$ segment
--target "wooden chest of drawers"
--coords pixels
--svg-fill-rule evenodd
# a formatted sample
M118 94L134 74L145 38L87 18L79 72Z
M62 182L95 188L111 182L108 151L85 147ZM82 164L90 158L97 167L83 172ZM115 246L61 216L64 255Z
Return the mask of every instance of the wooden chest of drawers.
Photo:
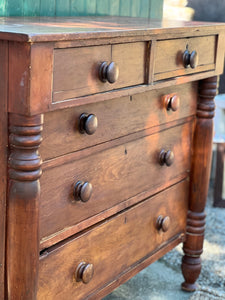
M77 299L100 299L145 267L165 254L179 243L184 241L184 257L182 263L182 270L185 280L181 287L191 292L196 289L196 281L200 272L205 220L204 208L207 194L211 155L212 122L218 75L222 73L225 39L225 25L201 23L163 23L141 19L123 18L74 18L60 19L11 18L0 20L0 59L2 68L0 88L1 122L1 142L0 263L0 299L46 300Z

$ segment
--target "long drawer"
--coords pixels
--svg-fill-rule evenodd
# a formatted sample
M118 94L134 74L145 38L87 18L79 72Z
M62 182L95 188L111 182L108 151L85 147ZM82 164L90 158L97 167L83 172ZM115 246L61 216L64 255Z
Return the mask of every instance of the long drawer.
M49 159L55 157L108 141L123 136L162 124L190 116L195 114L197 101L196 96L196 92L197 88L196 83L189 83L187 84L135 95L131 97L125 97L99 103L81 106L48 113L45 116L43 135L43 140L40 151L43 160ZM91 135L85 133L81 134L79 130L80 125L79 118L84 113L95 116L97 120L98 124L96 131ZM176 103L175 112L171 109L167 111L167 106L164 96L172 97L177 96L181 101Z
M65 244L51 250L47 250L44 255L40 260L38 299L58 300L65 299L87 299L92 292L100 289L110 283L113 279L117 278L131 267L143 261L152 254L152 252L166 245L168 241L174 238L178 238L181 234L185 232L188 197L188 182L184 181L129 209L76 237ZM82 262L86 268L80 277L76 271Z
M40 226L40 230L41 238L49 236L76 224L116 205L131 197L148 190L154 190L159 187L163 188L167 184L173 179L184 173L188 172L190 168L190 146L192 134L192 121L182 125L174 127L140 139L85 157L79 160L73 160L58 166L44 169L41 179ZM79 201L75 201L73 194L74 186L80 181L84 183L87 182L92 185L93 192L88 202ZM166 163L160 166L159 157L163 149L168 155L169 160L174 154L174 159L173 164L168 167ZM89 193L88 189L84 192Z

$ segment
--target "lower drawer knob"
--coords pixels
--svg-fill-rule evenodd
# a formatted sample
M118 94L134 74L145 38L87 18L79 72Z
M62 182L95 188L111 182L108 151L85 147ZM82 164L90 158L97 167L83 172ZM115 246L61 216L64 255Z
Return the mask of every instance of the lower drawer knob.
M87 202L90 198L92 194L92 184L88 182L86 182L78 181L75 185L73 195L75 200L78 201Z
M160 165L162 165L166 164L167 167L168 165L168 167L172 165L174 161L174 155L173 151L169 150L167 151L163 149L162 149L159 155L159 161Z
M80 133L84 134L85 133L89 135L91 135L95 133L97 129L98 125L98 121L97 117L93 114L88 114L84 113L80 115L79 122L79 127Z
M168 231L168 230L170 226L170 217L168 216L164 217L160 215L157 219L156 226L158 230L162 230L164 232Z
M75 280L78 282L82 281L82 282L86 284L90 282L93 277L94 271L94 269L93 264L90 264L85 262L81 262L78 266L75 272Z

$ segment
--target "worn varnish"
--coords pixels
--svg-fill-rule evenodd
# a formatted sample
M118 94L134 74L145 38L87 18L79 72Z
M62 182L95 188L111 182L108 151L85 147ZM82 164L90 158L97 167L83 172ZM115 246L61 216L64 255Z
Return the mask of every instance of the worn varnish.
M155 186L163 186L173 178L183 173L187 176L190 169L190 155L189 146L191 142L191 135L192 123L187 123L182 126L175 127L149 136L145 138L139 139L78 160L72 159L68 162L52 168L44 170L41 180L42 190L42 199L40 205L41 214L40 221L41 238L42 238L72 226L115 205L148 189L153 190ZM79 180L91 183L93 188L93 192L88 202L74 202L73 187ZM160 165L160 153L163 148L173 151L174 155L174 163L169 167Z
M5 240L6 234L5 236L6 225L5 227L6 219L6 204L7 182L7 150L8 142L7 129L8 125L7 106L7 97L8 75L8 41L0 41L0 63L2 67L1 75L0 88L0 107L1 113L0 124L1 122L0 129L0 164L1 162L0 175L1 180L0 183L0 187L1 191L0 196L0 298L1 300L5 299L5 289L4 291L5 285Z
M121 18L70 17L66 18L0 18L0 59L2 68L0 87L0 106L2 111L0 135L1 168L0 231L0 298L5 300L96 299L100 299L148 265L175 247L179 242L184 242L184 256L181 268L185 279L182 288L191 292L196 289L196 281L200 272L205 220L204 210L207 192L211 157L212 121L218 74L222 73L225 43L225 25L196 22L162 22L145 19ZM57 2L57 12L63 5L67 10L68 2ZM100 5L98 11L103 11Z
M43 160L48 159L69 153L92 146L136 132L142 131L152 127L167 123L175 120L182 119L195 114L197 100L196 96L197 86L194 82L187 84L174 87L170 87L156 91L139 94L128 97L118 98L111 100L83 106L47 113L45 116L45 125L43 129L43 139L40 150ZM93 135L83 134L80 133L80 117L83 113L96 115L98 125ZM180 98L180 106L176 111L168 110L164 98L165 96L169 99L176 95ZM122 104L123 110L120 109Z
M171 239L176 238L183 234L185 230L186 224L188 185L187 181L183 181L169 189L122 213L114 218L110 219L80 236L69 241L64 245L57 249L50 250L44 254L40 261L40 275L38 299L62 299L63 296L71 300L75 292L77 299L86 299L88 295L92 294L104 284L108 284L121 273L126 272L134 264L141 261L151 255L154 250L159 248ZM82 282L76 282L73 277L77 266L83 261L93 264L94 272L93 278L87 286ZM170 217L171 221L167 232L157 228L157 219L160 215ZM63 259L63 268L57 268ZM63 278L59 275L62 271L64 275ZM167 203L165 207L165 199L167 199Z
M215 55L217 40L217 36L213 36L199 37L184 39L168 40L160 41L157 43L155 59L154 80L161 80L165 78L183 75L202 71L213 70L215 67ZM191 67L185 67L184 52L187 50L191 55L194 51L197 53L198 59L196 60L196 64ZM207 51L204 50L207 48Z
M53 94L53 102L56 102L85 95L94 94L101 92L144 83L145 65L145 59L147 43L142 42L140 43L117 44L112 46L101 46L64 49L58 49L54 51ZM106 63L115 62L119 73L118 78L115 83L102 82L99 75L99 70L102 62L108 62Z

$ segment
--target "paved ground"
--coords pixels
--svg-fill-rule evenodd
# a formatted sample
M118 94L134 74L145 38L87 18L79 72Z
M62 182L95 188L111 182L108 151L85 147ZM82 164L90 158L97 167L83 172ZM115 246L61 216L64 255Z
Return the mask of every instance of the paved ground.
M185 299L194 300L225 300L225 208L216 208L212 207L212 199L211 192L206 206L207 220L207 224L205 236L204 253L202 256L202 271L198 281L199 286L199 290L194 293L183 292L180 288L180 284L183 280L180 269L180 266L182 254L182 246L180 245L158 261L148 267L124 284L118 288L111 294L104 298L104 300L187 300Z

